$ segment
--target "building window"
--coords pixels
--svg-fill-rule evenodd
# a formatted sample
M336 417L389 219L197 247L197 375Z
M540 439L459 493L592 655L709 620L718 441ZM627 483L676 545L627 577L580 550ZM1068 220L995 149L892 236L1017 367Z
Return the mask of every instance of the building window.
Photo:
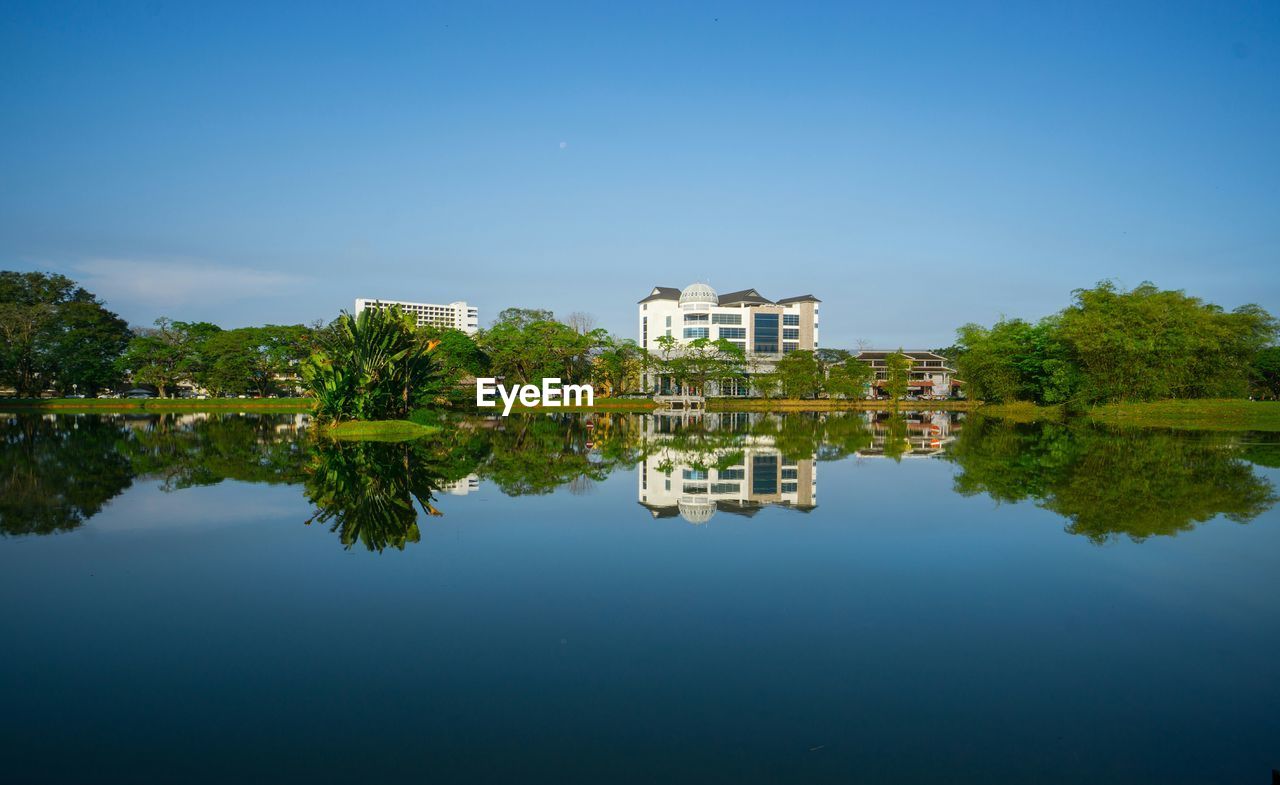
M735 347L744 353L746 352L746 345L745 341L730 341Z
M711 483L710 490L710 494L735 494L739 493L741 487L740 483Z
M708 479L708 473L706 470L690 469L681 470L683 479L688 480L704 480Z
M732 314L714 313L712 316L712 324L737 325L742 325L742 318L741 314Z
M683 334L685 339L692 339L709 338L709 328L701 327L690 328L686 327Z
M783 314L783 326L800 326L800 316L797 314Z
M783 342L783 354L788 353L799 350L799 343Z
M798 479L798 468L782 468L780 475L783 480L793 480Z
M778 478L777 473L777 455L757 455L752 458L752 493L756 495L769 495L777 493Z
M719 337L723 339L736 339L745 340L746 336L746 329L742 327L720 327L718 330Z
M723 469L718 472L718 479L723 480L741 480L745 478L745 469L739 468L735 468L733 469Z
M754 352L762 354L778 354L778 314L772 313L753 313L754 323Z
M800 337L800 330L797 328L783 328L782 333L783 340L794 340L798 341Z
M648 321L647 316L642 318L642 346L647 348L648 326Z
M798 484L795 482L783 482L781 485L781 493L797 493L798 489Z
M689 484L687 483L683 485L682 492L687 495L706 495L708 490L707 485L701 484Z
M704 323L708 321L710 315L706 313L684 313L684 323L699 322Z

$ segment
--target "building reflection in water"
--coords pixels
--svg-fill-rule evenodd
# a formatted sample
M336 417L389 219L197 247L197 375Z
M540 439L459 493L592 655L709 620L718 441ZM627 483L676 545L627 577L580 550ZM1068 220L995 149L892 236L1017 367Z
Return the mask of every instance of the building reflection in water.
M821 459L836 460L848 456L860 458L935 458L944 454L962 427L963 416L948 412L915 411L898 413L870 411L779 415L746 412L659 414L644 417L641 426L644 458L638 463L637 499L655 518L680 517L692 524L704 524L719 512L749 517L769 506L805 513L817 507L817 464Z
M752 426L764 415L745 413L701 413L697 414L645 416L643 431L647 457L639 463L638 500L656 518L680 516L693 525L707 523L717 512L750 517L768 505L807 513L817 506L816 458L783 455L773 435L754 432Z
M872 446L857 451L855 455L865 458L883 457L902 458L933 458L942 456L963 426L963 414L944 411L916 411L896 413L885 411L868 411L861 414L865 419L872 438Z

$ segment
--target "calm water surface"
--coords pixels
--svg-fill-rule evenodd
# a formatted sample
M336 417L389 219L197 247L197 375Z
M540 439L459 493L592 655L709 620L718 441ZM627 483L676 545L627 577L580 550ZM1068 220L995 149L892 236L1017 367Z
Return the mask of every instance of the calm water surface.
M555 418L542 416L460 423L435 442L323 445L308 435L305 418L249 416L6 416L0 419L0 705L0 780L16 782L1057 782L1264 783L1280 764L1280 446L1268 435L1110 431L1084 426L1021 426L939 413L861 415Z

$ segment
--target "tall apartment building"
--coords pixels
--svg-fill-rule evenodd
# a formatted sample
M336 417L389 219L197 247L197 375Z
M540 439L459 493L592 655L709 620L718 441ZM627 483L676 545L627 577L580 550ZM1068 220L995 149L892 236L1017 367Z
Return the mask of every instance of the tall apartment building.
M430 326L456 329L468 334L475 334L478 329L478 309L470 306L464 301L456 301L444 305L380 299L362 299L355 299L355 311L357 315L365 309L382 307L399 306L402 311L415 317L417 326Z
M810 294L773 300L763 297L756 289L747 289L721 295L705 283L695 283L682 290L669 287L654 287L646 297L638 302L638 333L640 346L652 352L659 351L658 337L671 336L679 346L700 338L725 339L742 349L753 363L766 368L786 353L798 350L815 350L819 344L819 299ZM736 386L732 389L707 391L712 394L747 394L746 388ZM645 390L661 387L662 380L645 378Z

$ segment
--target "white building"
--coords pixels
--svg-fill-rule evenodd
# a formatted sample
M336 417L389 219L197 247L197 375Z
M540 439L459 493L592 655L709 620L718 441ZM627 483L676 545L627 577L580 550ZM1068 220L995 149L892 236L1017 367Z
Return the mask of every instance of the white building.
M670 336L679 346L703 338L728 340L744 351L750 364L764 371L771 370L772 363L788 352L799 350L816 350L819 345L819 299L810 294L772 301L762 296L753 288L720 295L707 284L695 283L682 290L669 287L654 287L648 296L638 302L638 333L640 347L654 353L660 352L659 337ZM732 389L708 391L712 394L747 394L746 386ZM645 390L661 387L661 379L643 378Z
M446 329L450 328L459 330L470 335L477 332L479 320L477 308L469 306L465 301L457 301L446 304L421 303L381 299L362 299L355 299L355 311L356 315L368 308L398 306L404 312L415 317L417 326L432 326Z

